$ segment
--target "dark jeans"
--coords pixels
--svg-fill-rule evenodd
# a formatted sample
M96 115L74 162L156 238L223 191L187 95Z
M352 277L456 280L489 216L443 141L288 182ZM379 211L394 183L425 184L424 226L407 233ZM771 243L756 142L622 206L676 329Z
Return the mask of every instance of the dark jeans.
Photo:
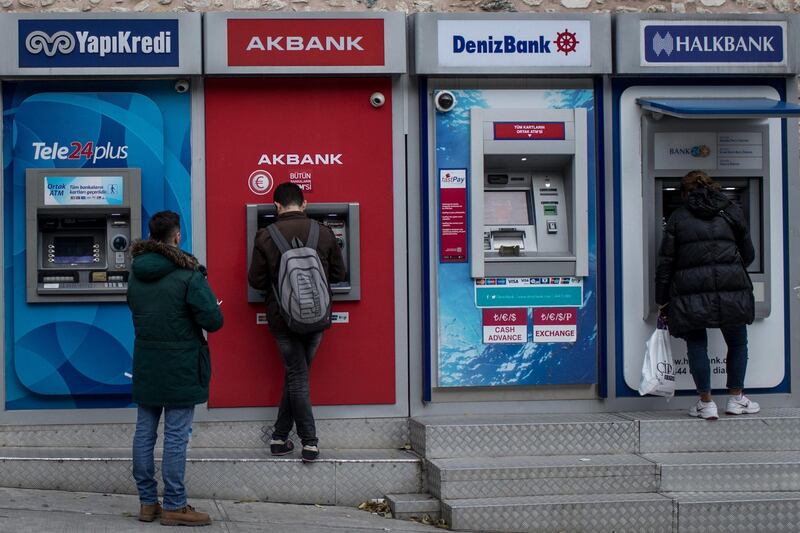
M285 379L283 393L272 438L278 440L286 440L294 423L297 427L297 433L303 445L317 445L318 441L309 393L309 369L315 354L322 340L322 332L308 335L286 334L274 334L285 368Z
M728 348L726 363L727 387L731 389L743 389L748 357L747 336L747 329L745 325L720 328ZM708 343L706 329L690 331L684 337L687 347L690 370L694 380L698 393L703 394L711 391L711 372L707 349Z

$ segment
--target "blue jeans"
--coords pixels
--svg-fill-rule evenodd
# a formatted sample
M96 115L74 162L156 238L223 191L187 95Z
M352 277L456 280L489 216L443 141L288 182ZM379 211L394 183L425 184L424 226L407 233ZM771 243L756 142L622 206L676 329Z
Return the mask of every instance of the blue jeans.
M748 358L747 335L747 329L745 325L720 328L728 349L726 360L727 389L743 389ZM698 393L703 394L711 391L711 372L707 349L707 334L705 329L698 329L684 335L687 347L690 370L694 380Z
M303 445L317 445L318 442L310 398L309 383L309 369L315 354L322 340L322 332L313 334L305 335L273 333L285 366L285 379L283 393L272 438L278 440L286 440L294 423L297 427L297 433Z
M162 476L164 484L163 508L167 510L181 509L187 505L184 477L187 449L194 413L194 406L177 408L139 405L136 429L132 446L133 470L141 504L153 504L157 502L157 483L155 479L154 449L157 437L157 429L162 410L164 411L164 441L162 465Z

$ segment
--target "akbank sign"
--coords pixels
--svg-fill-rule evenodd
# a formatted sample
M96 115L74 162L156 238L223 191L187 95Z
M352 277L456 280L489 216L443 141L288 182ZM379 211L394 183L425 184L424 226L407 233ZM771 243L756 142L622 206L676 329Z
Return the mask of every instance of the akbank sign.
M439 65L450 67L591 67L591 42L590 21L586 20L439 20L437 33Z
M678 21L660 21L656 23L642 21L641 44L642 48L641 65L695 65L718 66L734 64L743 65L767 65L780 66L786 64L786 23L778 21L772 22L709 22L705 23Z
M18 22L18 59L20 68L143 67L179 67L179 19L21 19Z

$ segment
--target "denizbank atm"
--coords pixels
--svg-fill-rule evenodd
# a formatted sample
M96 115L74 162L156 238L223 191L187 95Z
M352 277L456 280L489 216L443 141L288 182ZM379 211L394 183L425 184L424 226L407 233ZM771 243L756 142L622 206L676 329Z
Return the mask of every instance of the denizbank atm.
M601 75L610 73L610 16L514 14L498 15L417 14L411 18L415 40L414 69L419 86L420 172L422 295L422 353L417 368L423 378L410 380L419 413L435 413L473 401L471 412L537 408L523 400L594 399L598 397L597 193L599 185L597 128L602 112L597 89Z
M797 285L797 264L790 259L797 249L797 235L790 232L792 198L788 191L797 178L797 105L794 18L727 16L722 20L624 15L616 19L616 73L612 83L614 156L614 257L609 329L616 350L616 396L637 396L645 342L654 329L657 312L654 293L655 270L664 224L681 203L680 179L691 170L703 170L721 185L722 192L743 208L757 254L749 269L756 305L756 321L748 327L749 361L745 387L749 392L790 392L791 353L796 352L797 339L789 320L798 312L790 288ZM726 347L719 330L709 330L709 346L713 389L724 389ZM676 366L677 389L694 392L684 341L672 337L672 351Z

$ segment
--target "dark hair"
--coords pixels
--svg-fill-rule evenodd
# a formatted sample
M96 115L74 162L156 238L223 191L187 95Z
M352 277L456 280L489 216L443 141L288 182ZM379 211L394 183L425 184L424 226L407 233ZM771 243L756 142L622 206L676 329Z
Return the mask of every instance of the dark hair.
M165 243L172 239L180 229L180 218L178 214L172 211L167 210L155 213L151 218L148 225L151 239Z
M699 170L693 170L686 174L681 181L681 192L684 197L688 196L692 192L699 187L702 187L714 191L719 191L721 186L704 172Z
M285 208L291 206L301 207L304 200L304 196L302 191L298 185L290 182L285 182L277 186L274 193L273 200Z

